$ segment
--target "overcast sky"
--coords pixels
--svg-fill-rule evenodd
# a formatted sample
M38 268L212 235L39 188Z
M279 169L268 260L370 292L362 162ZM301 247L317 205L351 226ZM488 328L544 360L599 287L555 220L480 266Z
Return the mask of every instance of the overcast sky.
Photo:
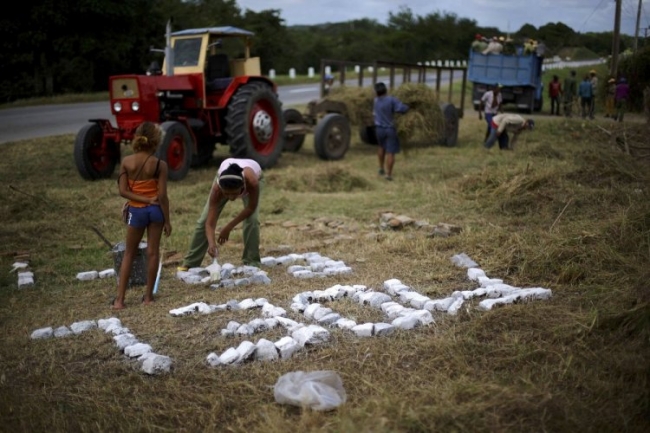
M390 12L398 12L400 6L409 6L414 14L423 16L437 11L455 13L458 17L473 19L481 26L494 26L505 32L518 30L523 24L528 23L538 27L547 23L560 21L577 31L582 33L590 31L608 31L613 29L615 0L237 0L238 5L243 9L258 11L266 9L280 9L282 17L287 25L306 24L318 24L328 22L338 22L366 18L374 19L381 23L385 23ZM639 0L623 0L621 29L623 33L633 35ZM650 0L646 0L643 5L640 27L640 36L644 36L644 29L650 26Z

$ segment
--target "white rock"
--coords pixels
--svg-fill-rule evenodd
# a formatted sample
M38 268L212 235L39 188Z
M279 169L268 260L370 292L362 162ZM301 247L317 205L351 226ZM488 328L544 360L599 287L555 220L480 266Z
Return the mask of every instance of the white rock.
M424 305L423 308L429 311L447 311L456 298L454 297L448 297L446 298L427 301Z
M287 272L291 274L292 274L297 271L302 271L307 270L311 271L312 270L307 267L302 265L292 265L287 267Z
M349 330L357 326L356 322L350 319L344 318L339 319L335 322L336 326L342 329L346 329Z
M273 257L264 257L262 258L261 259L261 264L264 266L272 267L277 265L279 264L277 260Z
M244 310L248 309L257 308L258 306L252 298L248 298L239 302L239 305L240 309Z
M296 303L295 302L290 305L291 310L297 313L303 313L306 307L306 304Z
M468 268L467 273L469 279L477 282L479 277L486 277L485 273L482 269L478 268Z
M377 336L383 336L392 334L395 330L395 326L385 323L375 323L374 326L374 334Z
M107 270L103 270L98 273L99 278L102 279L113 277L117 276L116 275L116 273L114 269L105 269Z
M464 253L459 253L461 254L454 255L451 259L452 263L459 267L471 268L478 267L478 264L471 259L468 255Z
M388 309L392 307L399 306L401 307L401 304L398 303L393 301L389 301L382 304L381 305L381 310L386 313Z
M326 267L325 263L323 262L314 262L309 265L309 269L313 272L319 272L323 271Z
M232 337L235 335L234 331L227 329L222 329L221 332L221 336L227 338Z
M332 293L322 290L314 290L313 293L314 300L317 302L328 302L333 301L334 298Z
M356 292L361 290L365 290L366 286L360 286L358 287L363 287L363 289L358 289L354 287L356 286L343 285L345 286L341 286L340 291L343 295L343 297L352 297Z
M114 323L110 325L105 329L105 333L110 333L114 335L114 336L129 333L130 331L129 329L121 325L121 324Z
M99 319L97 322L98 328L105 330L111 325L116 325L121 326L121 320L115 317L111 317L107 319Z
M295 262L295 259L289 256L280 256L275 259L277 263L277 264L282 265L286 265L284 266L291 264Z
M308 319L313 319L315 311L316 311L321 308L321 304L317 303L312 303L307 306L304 311L304 316Z
M271 280L266 273L261 272L257 272L250 277L250 280L252 284L271 284Z
M44 339L51 338L53 335L53 328L51 327L44 327L46 328L41 328L33 331L30 337L32 339Z
M299 323L291 319L285 317L279 316L277 318L277 322L285 328L287 329L295 327L300 324Z
M416 327L421 323L418 318L412 315L405 315L407 316L398 317L394 319L391 323L394 327L406 330L412 329Z
M345 266L341 267L326 267L322 272L326 275L337 275L350 274L353 272L352 268Z
M400 280L398 279L390 279L384 281L384 289L388 291L392 285L402 284Z
M486 292L486 296L490 298L496 298L508 295L522 289L521 288L512 286L505 284L495 284L485 288Z
M59 338L68 336L73 334L73 333L69 328L65 326L61 326L61 327L56 328L53 333L54 337L55 337Z
M155 375L171 371L172 361L168 356L158 355L155 356L149 357L143 362L142 371L150 375Z
M198 275L200 275L202 277L209 276L209 271L205 270L207 269L203 267L192 267L194 268L189 268L187 272L191 274Z
M208 365L212 367L216 367L222 364L219 357L216 353L212 352L207 356L206 361Z
M309 279L315 277L314 273L310 270L299 270L301 271L296 271L292 273L293 276L297 278L304 279Z
M213 312L226 311L227 309L227 305L225 304L221 304L217 305L213 304L209 304L210 312L215 313Z
M242 325L238 322L234 321L229 321L226 327L226 329L227 329L234 332L235 331Z
M235 332L236 335L241 335L248 336L253 335L254 331L253 327L252 329L248 324L241 324Z
M159 355L153 352L146 352L137 358L137 361L142 364L143 363L148 359Z
M264 320L268 327L268 329L273 329L278 326L279 323L278 318L266 318L262 320Z
M291 357L291 356L302 347L290 336L286 336L274 343L279 352L279 356L283 359L287 359Z
M73 323L70 327L70 328L75 334L79 334L86 331L97 328L97 324L95 321L89 320L87 321L82 321Z
M169 313L171 316L178 317L193 314L198 312L202 314L208 314L213 311L210 306L206 303L202 302L197 302L184 307L179 308L170 310Z
M129 333L117 335L113 337L113 338L118 348L122 351L127 347L138 343L139 342L134 335Z
M258 318L251 320L248 324L250 328L252 328L254 332L260 332L268 329L268 326L264 319Z
M256 301L255 302L258 307L262 307L270 302L265 298L258 298L254 300Z
M237 349L231 347L231 348L227 349L219 358L220 362L225 365L229 365L234 364L239 362L239 359L241 355L237 350Z
M152 352L152 348L150 345L142 343L136 343L136 344L125 347L124 350L125 355L131 358L139 357L147 353Z
M317 320L320 325L332 325L336 322L341 318L340 314L336 313L330 313L318 319Z
M410 314L410 315L416 317L422 325L427 325L435 322L432 315L429 311L425 310L417 310L411 313Z
M236 287L237 286L246 286L251 284L251 279L249 278L241 278L239 279L235 279L234 283Z
M280 307L276 307L269 303L270 304L265 304L262 308L262 315L267 318L272 317L276 317L280 316L281 317L286 316L286 310Z
M400 304L397 304L386 308L385 312L389 319L393 319L400 316L401 313L406 310L406 308Z
M457 298L452 303L447 310L447 313L451 315L456 315L463 304L464 303L464 299L462 296Z
M399 293L399 296L400 302L406 303L410 303L411 299L413 299L422 295L414 291L403 291Z
M18 275L18 288L22 288L35 285L34 284L34 277L32 272L19 272Z
M81 272L76 275L76 278L82 281L88 281L92 280L97 279L99 275L97 271L89 271L85 272Z
M352 328L351 330L359 337L371 337L373 334L374 324L372 323L366 323L364 324L358 325Z
M393 296L397 296L401 293L404 292L408 292L412 290L409 286L399 283L400 284L395 284L391 285L387 290L386 288L386 292Z
M313 312L313 319L316 321L320 320L323 317L333 312L332 308L322 307Z
M419 294L416 296L410 299L410 305L415 308L418 309L422 309L426 303L427 302L431 300L429 297Z
M387 302L391 302L391 297L388 295L383 293L375 292L374 292L372 296L368 299L367 304L374 308L381 308L382 305Z
M278 349L274 343L266 339L260 339L256 344L256 349L254 353L254 359L264 361L271 361L279 359Z
M526 289L521 289L501 298L493 299L486 299L480 302L478 308L482 310L490 310L496 305L512 304L513 303L534 300L540 300L548 299L552 296L552 292L550 289L538 288L528 288Z
M329 331L324 328L320 326L314 325L308 325L310 326L303 327L293 332L291 336L300 346L320 344L329 341L330 335Z
M236 349L240 356L237 362L243 362L248 360L253 357L256 347L252 342L246 340L241 342L237 349Z

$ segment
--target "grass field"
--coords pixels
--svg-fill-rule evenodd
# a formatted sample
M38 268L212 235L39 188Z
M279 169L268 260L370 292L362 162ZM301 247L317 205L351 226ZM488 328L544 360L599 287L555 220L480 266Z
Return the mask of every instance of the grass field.
M0 430L10 432L61 431L397 432L464 431L642 432L650 429L650 286L650 199L645 125L539 119L535 131L522 135L514 152L485 151L481 146L485 124L472 116L462 120L458 146L408 149L398 156L392 183L378 177L375 147L355 142L342 161L327 162L317 159L309 137L299 153L284 153L277 166L268 170L261 203L262 255L273 255L281 244L298 253L314 251L351 265L354 274L317 280L294 279L282 268L268 269L272 285L219 290L187 285L174 278L175 267L165 267L156 304L140 306L140 287L127 292L127 309L113 314L107 304L116 292L115 280L77 281L77 272L112 268L114 258L90 226L96 226L113 243L124 237L116 179L86 182L77 174L72 155L73 135L0 145L0 220L0 278L2 341L0 348ZM343 284L361 284L380 289L384 281L395 277L427 297L440 298L477 286L449 258L464 251L490 275L518 287L544 287L554 291L550 300L511 305L483 313L469 300L457 316L435 313L436 324L379 338L359 338L344 330L331 330L331 342L298 352L293 358L271 363L255 362L233 367L209 368L205 361L209 352L221 353L244 338L225 339L219 334L231 319L243 323L259 315L253 311L230 311L173 319L168 311L200 300L211 304L262 297L286 309L294 320L303 320L288 308L295 293ZM171 374L147 377L117 349L110 335L98 330L63 339L29 340L34 329L116 316L139 338L174 360ZM348 401L334 411L323 413L276 404L272 386L286 372L332 369L342 377ZM173 233L163 244L163 251L184 253L224 149L220 148L211 167L192 170L185 180L169 185ZM388 210L432 223L445 222L462 227L460 235L429 238L427 229L380 230L379 214ZM17 252L28 252L36 285L18 290L16 275L9 273ZM362 323L383 321L381 312L343 301L332 308ZM238 265L242 249L240 227L221 250L221 261ZM276 341L284 334L278 329L251 337ZM226 207L226 219L242 206L237 202Z

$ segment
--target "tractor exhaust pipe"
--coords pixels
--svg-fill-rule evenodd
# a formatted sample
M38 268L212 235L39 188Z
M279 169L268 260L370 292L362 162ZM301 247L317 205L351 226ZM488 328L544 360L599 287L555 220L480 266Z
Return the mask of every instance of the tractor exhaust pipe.
M171 19L167 21L166 30L166 44L165 48L166 70L166 76L173 76L174 66L174 56L173 49L171 46Z

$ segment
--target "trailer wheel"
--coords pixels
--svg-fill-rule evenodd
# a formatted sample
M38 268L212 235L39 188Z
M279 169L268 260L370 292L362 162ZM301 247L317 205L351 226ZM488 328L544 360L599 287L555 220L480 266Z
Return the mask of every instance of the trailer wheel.
M191 165L192 159L192 138L187 128L182 123L174 121L168 121L161 124L164 135L161 143L156 153L157 157L167 162L168 168L168 176L169 180L176 181L184 179L186 177Z
M88 180L93 180L105 178L109 178L113 173L120 158L120 152L119 147L113 140L107 140L104 144L102 127L96 123L91 123L84 126L77 134L74 145L74 157L76 166L82 178Z
M305 134L285 133L285 141L283 151L296 152L300 150L304 142L305 138ZM303 116L298 110L289 108L289 109L284 110L283 114L285 123L286 125L293 124L299 124L304 122Z
M377 145L378 143L375 130L375 125L371 126L361 126L359 130L360 139L363 143L373 145Z
M350 145L351 132L348 119L343 115L336 113L329 113L322 118L316 126L314 134L314 145L316 153L321 159L328 160L338 160L343 158Z
M281 154L285 142L284 133L284 123L279 100L269 85L259 82L249 82L239 88L228 103L225 131L229 141L231 154L235 157L249 158L258 162L263 169L270 168L276 164Z
M443 133L439 141L439 144L449 147L457 146L457 144L459 125L459 116L456 107L450 103L441 103L440 107L444 120L444 128Z
M534 110L535 112L539 112L542 110L543 106L543 98L539 98L541 99L536 99L534 103Z

